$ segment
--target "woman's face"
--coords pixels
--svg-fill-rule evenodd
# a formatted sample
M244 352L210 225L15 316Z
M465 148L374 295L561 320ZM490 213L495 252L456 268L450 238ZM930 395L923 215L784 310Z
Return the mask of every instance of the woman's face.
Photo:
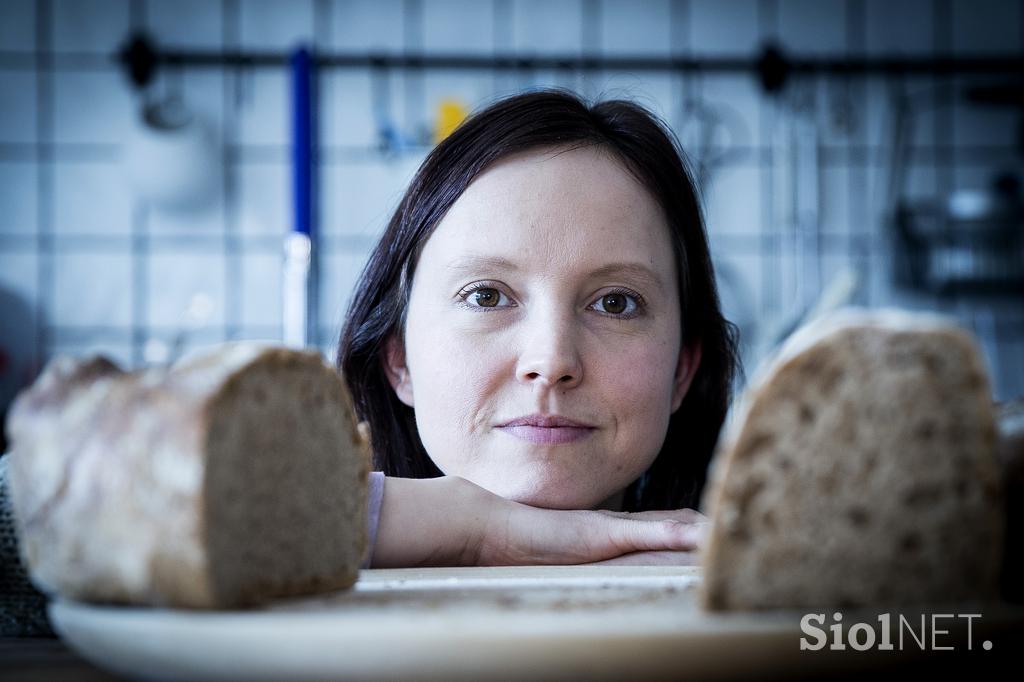
M574 150L529 152L505 159L481 174L453 205L423 247L414 275L403 344L392 338L388 348L388 374L400 400L414 408L419 435L432 460L447 475L459 475L503 497L535 506L566 509L619 508L619 493L647 469L663 445L671 413L679 407L699 361L699 353L682 348L677 278L668 227L658 203L606 150L592 147ZM576 422L580 427L503 426L511 421L538 415L560 417Z

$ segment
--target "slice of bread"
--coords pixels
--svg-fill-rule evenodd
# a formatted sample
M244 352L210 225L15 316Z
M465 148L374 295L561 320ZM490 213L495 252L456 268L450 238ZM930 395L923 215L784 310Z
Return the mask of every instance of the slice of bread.
M298 351L256 343L232 342L168 369L123 372L106 359L55 359L13 405L7 424L12 444L9 467L12 502L22 553L33 581L41 590L80 600L179 607L224 608L255 605L274 598L351 587L367 548L366 525L370 452L358 434L351 402L341 377L314 352Z
M1006 531L1001 583L1002 596L1009 602L1024 603L1024 586L1020 578L1024 571L1024 397L996 405L999 442L997 449L1002 469L1006 502Z
M971 335L939 317L900 312L844 310L798 330L752 380L725 429L712 463L703 506L712 523L701 557L705 571L701 601L712 610L895 605L956 602L992 598L997 591L1004 528L1001 476L994 452L996 436L990 389L982 357Z

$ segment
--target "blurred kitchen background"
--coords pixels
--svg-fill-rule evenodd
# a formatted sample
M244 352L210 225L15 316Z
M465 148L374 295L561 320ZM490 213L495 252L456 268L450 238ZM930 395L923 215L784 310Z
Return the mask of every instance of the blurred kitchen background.
M740 326L747 369L811 311L848 303L933 310L953 315L978 335L988 358L997 400L1024 394L1024 276L1020 176L1024 167L1023 64L1024 3L1002 0L5 0L0 5L0 411L51 355L103 352L129 368L164 362L197 347L237 338L285 340L285 237L296 230L305 184L294 180L297 101L295 49L302 44L325 61L312 77L311 234L315 257L304 329L306 342L332 356L346 304L369 251L425 153L468 112L512 92L544 86L570 87L589 98L630 97L656 111L678 134L702 184L707 222L727 315ZM135 36L135 79L117 57Z

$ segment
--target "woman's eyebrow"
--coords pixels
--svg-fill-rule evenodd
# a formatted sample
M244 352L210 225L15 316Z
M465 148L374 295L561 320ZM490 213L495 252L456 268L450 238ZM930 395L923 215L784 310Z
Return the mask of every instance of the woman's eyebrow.
M663 286L662 280L655 271L644 265L639 263L624 263L611 263L596 269L589 274L590 278L602 278L617 275L638 279L658 289Z
M472 256L462 258L447 265L447 270L456 273L468 272L484 268L498 268L515 271L519 269L518 265L511 261L503 257L481 256Z
M657 288L663 286L661 279L655 271L640 263L619 262L604 265L590 272L586 277L593 279L608 277L617 275L634 278L645 282ZM454 274L474 271L484 268L503 269L517 272L521 268L515 263L503 257L481 256L471 256L448 264L447 269Z

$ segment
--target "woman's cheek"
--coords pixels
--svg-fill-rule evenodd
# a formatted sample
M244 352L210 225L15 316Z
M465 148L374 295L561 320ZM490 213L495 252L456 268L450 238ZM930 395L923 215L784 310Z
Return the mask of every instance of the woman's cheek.
M617 411L621 414L639 415L642 421L662 421L661 413L670 414L671 393L678 355L669 344L653 343L627 344L615 356L617 362L604 364L604 383L608 388L608 394L619 403Z
M446 409L461 415L468 406L476 403L495 373L499 360L495 354L499 345L480 342L474 335L450 329L441 329L424 342L423 348L422 377L426 384L421 392L423 399L431 401L430 409L434 412ZM438 406L434 401L444 401Z

